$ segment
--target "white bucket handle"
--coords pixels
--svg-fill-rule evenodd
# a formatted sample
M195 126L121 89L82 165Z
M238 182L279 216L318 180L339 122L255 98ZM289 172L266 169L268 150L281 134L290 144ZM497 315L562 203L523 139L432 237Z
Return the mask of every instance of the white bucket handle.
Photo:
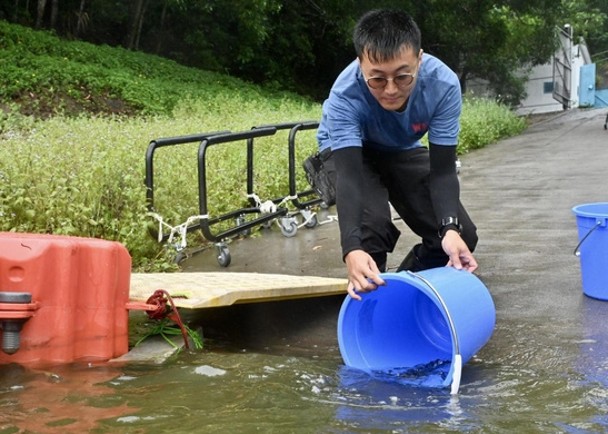
M433 293L437 298L442 307L449 324L450 331L454 347L455 353L453 364L454 367L452 376L451 393L453 395L458 394L460 384L462 368L462 357L460 353L459 342L455 326L446 304L440 294L428 280L417 274L410 271L405 271L410 275L422 281Z

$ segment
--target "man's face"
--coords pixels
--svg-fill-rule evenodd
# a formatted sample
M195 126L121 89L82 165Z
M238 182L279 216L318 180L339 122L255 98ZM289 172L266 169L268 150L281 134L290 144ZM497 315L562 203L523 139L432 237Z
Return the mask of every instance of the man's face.
M359 60L361 70L371 93L384 109L394 111L399 111L404 109L407 101L415 85L416 77L422 58L422 50L416 53L413 49L404 47L394 59L388 61L377 63L372 63L366 52Z

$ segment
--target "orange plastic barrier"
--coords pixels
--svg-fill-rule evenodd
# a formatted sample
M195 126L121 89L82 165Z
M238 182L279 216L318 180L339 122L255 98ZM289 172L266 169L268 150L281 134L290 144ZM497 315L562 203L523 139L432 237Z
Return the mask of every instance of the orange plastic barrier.
M129 298L131 259L125 247L120 243L96 239L38 234L0 233L0 364L13 363L69 363L79 361L105 361L125 354L128 350L128 311L126 305Z

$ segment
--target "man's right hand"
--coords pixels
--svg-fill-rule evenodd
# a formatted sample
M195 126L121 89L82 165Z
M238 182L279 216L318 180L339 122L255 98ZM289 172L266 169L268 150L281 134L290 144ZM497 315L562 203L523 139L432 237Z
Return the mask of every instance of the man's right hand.
M345 262L347 267L349 284L348 283L347 291L351 297L357 300L361 300L360 296L356 292L367 292L376 290L378 286L386 284L379 276L380 272L375 262L369 254L362 250L354 250L345 255Z

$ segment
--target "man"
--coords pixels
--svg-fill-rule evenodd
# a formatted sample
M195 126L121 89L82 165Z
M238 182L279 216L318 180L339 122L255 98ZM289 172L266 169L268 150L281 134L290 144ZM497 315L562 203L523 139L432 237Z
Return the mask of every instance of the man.
M386 269L387 252L392 252L400 233L392 222L390 203L409 228L421 238L421 243L413 247L398 269L415 271L447 265L473 272L478 266L472 253L477 243L476 228L459 200L459 183L456 171L456 150L462 101L457 75L435 57L423 53L419 28L406 12L395 10L376 10L366 13L358 22L352 35L357 58L338 76L323 107L323 114L317 136L322 154L330 154L325 166L336 175L336 199L343 257L348 270L348 292L354 299L362 299L357 293L374 290L385 283L378 274ZM423 147L419 140L428 132L429 148Z

